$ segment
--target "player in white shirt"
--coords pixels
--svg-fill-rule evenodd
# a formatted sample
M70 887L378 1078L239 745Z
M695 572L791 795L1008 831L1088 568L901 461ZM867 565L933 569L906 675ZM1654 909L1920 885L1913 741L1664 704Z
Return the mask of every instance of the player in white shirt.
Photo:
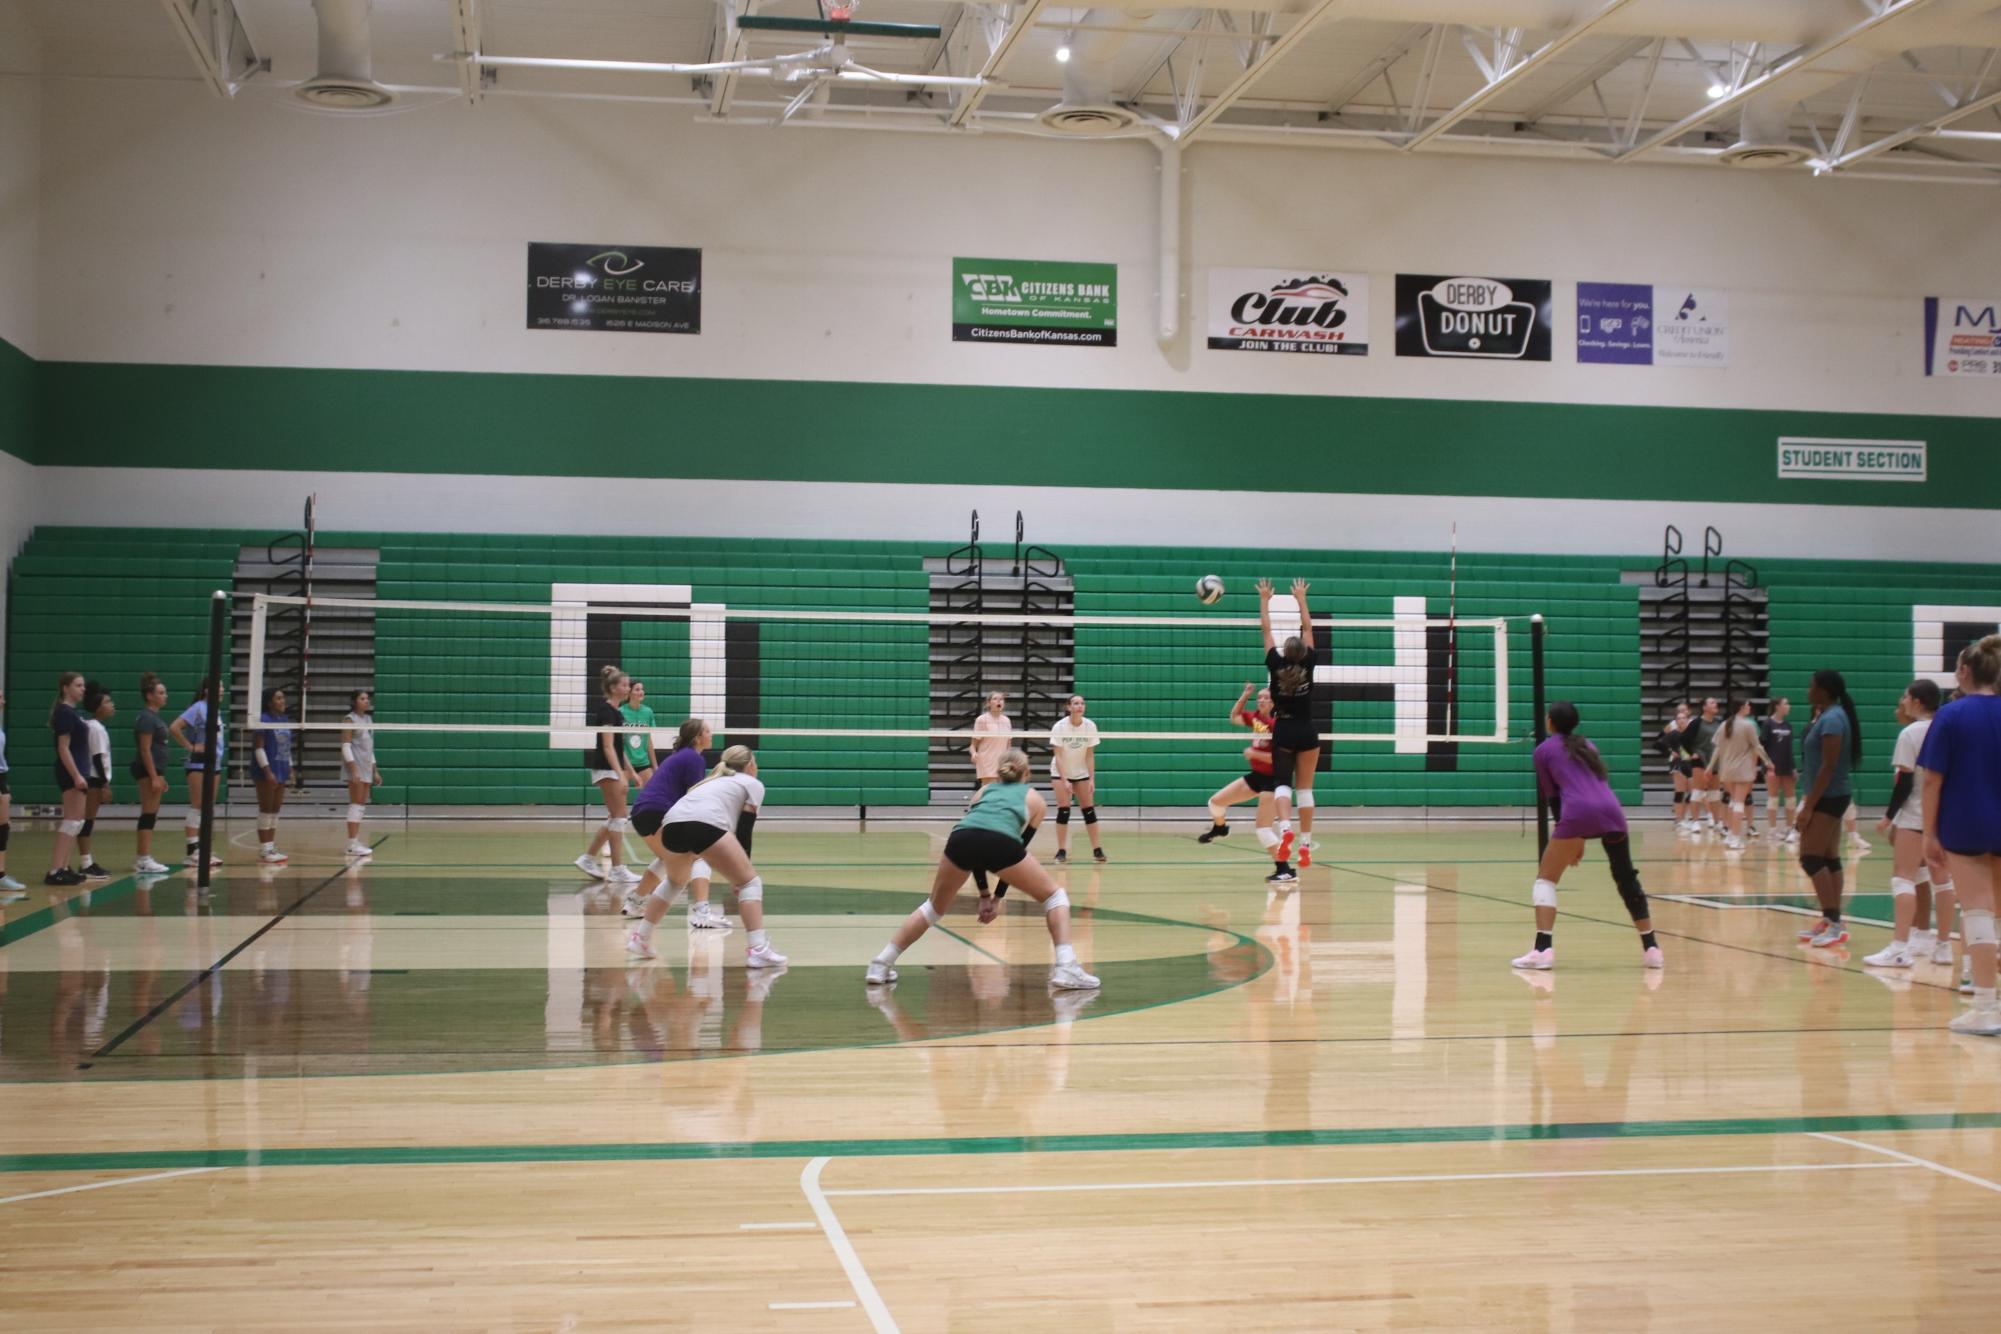
M1095 805L1095 754L1099 741L1097 726L1085 717L1085 699L1080 695L1069 697L1066 715L1053 726L1049 740L1053 753L1050 773L1056 808L1056 863L1067 863L1068 828L1073 797L1080 809L1096 862L1108 861L1100 842Z
M110 795L110 738L103 721L115 714L114 702L104 686L95 680L87 682L82 708L89 739L90 766L84 823L76 841L81 873L88 880L109 880L111 874L95 861L91 848L96 813Z
M974 765L976 790L998 780L998 765L1000 758L1009 747L1008 738L1012 730L1011 720L1004 712L1006 700L1005 692L993 691L987 696L984 709L975 719L972 726L975 737L969 744L969 753Z
M1918 757L1942 698L1938 686L1927 678L1912 681L1898 702L1896 717L1904 726L1893 749L1894 789L1877 830L1891 834L1893 855L1891 887L1894 921L1893 939L1884 949L1862 960L1868 966L1905 969L1919 962L1951 964L1950 931L1956 904L1956 891L1943 857L1928 859L1925 848L1922 789L1917 778ZM1932 927L1916 927L1919 920L1935 923Z
M751 833L766 790L758 777L754 752L742 745L727 747L710 776L694 786L670 808L656 835L666 854L659 862L666 882L648 895L643 916L626 936L626 952L640 958L657 958L650 939L671 903L685 891L698 857L734 886L748 936L747 968L781 969L788 961L771 946L764 925L762 881L750 859Z

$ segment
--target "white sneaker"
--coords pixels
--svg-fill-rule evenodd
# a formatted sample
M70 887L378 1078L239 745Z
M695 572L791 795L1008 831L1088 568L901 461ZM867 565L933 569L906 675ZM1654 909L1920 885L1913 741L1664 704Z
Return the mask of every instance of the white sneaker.
M1102 986L1099 978L1084 971L1081 965L1073 962L1053 966L1049 975L1049 987L1060 990L1094 990Z
M893 966L874 961L870 961L865 974L865 983L869 986L889 985L895 983L899 977L897 971Z
M186 869L199 869L199 853L192 853L187 855L182 864ZM210 868L218 868L222 866L223 862L220 856L212 853L209 862Z
M347 845L346 854L349 858L358 859L372 858L374 847L364 842L357 840L351 842Z
M1914 962L1912 951L1908 943L1893 940L1886 947L1874 954L1865 957L1862 961L1867 966L1893 968L1910 968Z
M1544 971L1554 969L1554 953L1553 948L1543 950L1532 949L1523 955L1511 960L1511 967L1518 969Z
M788 957L778 953L770 944L749 947L746 957L746 967L753 969L760 969L781 967L788 962Z
M1747 845L1743 840L1733 835L1726 835L1724 842L1725 849L1729 851L1743 851Z
M1837 925L1827 925L1807 942L1811 946L1817 948L1832 948L1845 944L1849 939L1849 934L1844 927Z
M26 884L6 873L0 873L0 891L14 892L24 890Z
M586 853L576 858L573 863L578 869L591 878L601 880L606 878L606 870L597 860Z
M2001 1008L1976 1008L1965 1011L1947 1024L1948 1030L1957 1033L1984 1036L2001 1036Z
M1798 840L1798 833L1797 829L1790 829L1786 832L1785 843L1789 845L1797 844Z
M729 931L731 927L728 915L712 900L705 903L692 905L688 915L688 927L695 929L722 931Z
M170 868L149 856L139 858L135 861L134 868L135 873L156 875L169 873ZM4 887L4 882L0 882L0 887Z
M1870 850L1872 845L1858 834L1851 836L1851 846L1855 852L1865 852Z
M638 930L634 929L626 933L624 945L627 954L641 959L653 959L659 957L649 941L642 937Z
M608 869L605 878L611 882L625 884L637 884L643 878L622 863L614 861Z
M1949 966L1952 961L1953 953L1950 939L1941 939L1934 944L1930 953L1930 960L1933 964Z
M288 855L274 847L260 849L259 858L260 863L275 865L283 865L289 862Z
M1664 954L1658 946L1647 947L1643 952L1643 967L1649 970L1664 970Z
M1914 959L1922 961L1928 958L1936 941L1936 933L1930 929L1913 929L1910 934L1908 943Z
M635 918L642 917L645 911L644 899L637 895L636 891L628 889L624 894L621 901L621 914L626 918Z

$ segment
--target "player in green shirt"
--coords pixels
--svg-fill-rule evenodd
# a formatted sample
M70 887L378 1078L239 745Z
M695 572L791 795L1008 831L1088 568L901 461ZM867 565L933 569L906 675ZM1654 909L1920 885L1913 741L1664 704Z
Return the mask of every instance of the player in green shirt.
M623 739L629 764L636 773L640 787L644 785L658 764L650 733L626 733ZM627 726L651 728L655 725L655 712L644 703L645 689L643 682L633 680L629 699L619 707Z

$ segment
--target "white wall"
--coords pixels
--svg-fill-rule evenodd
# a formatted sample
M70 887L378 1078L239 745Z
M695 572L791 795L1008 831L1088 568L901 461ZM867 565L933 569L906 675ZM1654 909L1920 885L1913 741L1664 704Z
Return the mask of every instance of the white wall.
M71 359L1090 386L1997 414L2001 387L1921 377L1921 297L1995 286L1990 191L1656 166L1213 146L1189 149L1185 334L1168 350L1151 341L1156 154L1147 145L757 129L697 124L690 109L498 99L353 122L311 115L251 94L225 104L194 85L62 81L47 88L42 356ZM699 337L528 332L523 326L525 241L694 244L705 249L705 332ZM1121 266L1121 346L1114 350L952 344L948 333L952 255L1116 260ZM1209 266L1334 267L1375 273L1374 354L1364 359L1213 353L1198 345ZM1396 270L1552 278L1558 282L1555 360L1543 365L1398 360L1390 352ZM1731 294L1733 366L1723 371L1576 366L1567 316L1578 279L1722 286Z
M0 337L32 356L39 346L40 226L39 170L42 134L42 82L25 74L0 74ZM4 570L32 528L37 469L0 451L0 663L5 661L7 596ZM0 0L0 70L35 71L40 65L40 43L20 0Z

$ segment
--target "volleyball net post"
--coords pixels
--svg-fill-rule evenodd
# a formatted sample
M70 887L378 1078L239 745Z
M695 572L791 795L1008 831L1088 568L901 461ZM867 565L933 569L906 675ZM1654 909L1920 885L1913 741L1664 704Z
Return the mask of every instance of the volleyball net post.
M1532 733L1534 745L1539 746L1547 735L1546 725L1547 705L1545 685L1545 620L1538 612L1530 618L1531 658L1531 687L1533 716ZM1542 793L1540 783L1535 781L1538 842L1538 857L1546 850L1550 836L1549 805ZM1533 749L1530 766L1533 772Z
M222 589L213 592L210 608L206 702L207 706L203 727L203 753L207 766L208 780L205 784L199 822L196 882L199 889L206 890L210 887L215 805L226 767L218 753L222 711L222 689L224 665L225 627L228 614L228 596Z

